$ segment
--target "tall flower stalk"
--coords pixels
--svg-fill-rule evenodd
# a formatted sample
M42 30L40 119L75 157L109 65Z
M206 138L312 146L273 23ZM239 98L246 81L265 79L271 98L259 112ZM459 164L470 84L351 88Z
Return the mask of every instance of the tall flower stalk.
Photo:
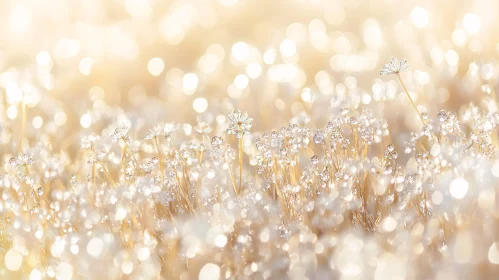
M146 140L153 140L156 147L159 163L159 167L161 175L162 180L166 179L165 178L164 169L164 165L161 151L160 144L158 139L158 135L159 136L163 133L165 126L164 124L158 124L151 129L150 129L145 137Z
M117 141L122 140L124 144L126 149L130 152L130 156L134 163L141 173L143 173L141 169L140 170L140 165L133 152L129 145L130 139L128 135L128 133L129 127L128 127L124 125L120 125L118 128L117 127L111 136L111 140Z
M19 147L19 153L21 153L24 151L23 146L23 142L25 136L26 124L27 119L26 104L25 99L25 95L23 92L22 97L22 105L21 103L22 109L22 118L21 131Z
M403 72L409 69L409 65L406 60L403 59L399 61L397 58L392 58L392 60L388 63L383 66L380 72L380 75L390 75L395 74L397 77L408 99L420 118L424 126L426 122L414 101L410 95L400 75L400 72Z
M253 119L249 117L246 112L242 113L242 112L238 110L234 110L233 112L228 115L230 122L229 127L226 132L229 134L234 134L239 141L238 147L239 153L239 175L240 179L239 184L239 192L241 192L243 179L242 175L243 165L243 138L244 134L249 133L252 125Z

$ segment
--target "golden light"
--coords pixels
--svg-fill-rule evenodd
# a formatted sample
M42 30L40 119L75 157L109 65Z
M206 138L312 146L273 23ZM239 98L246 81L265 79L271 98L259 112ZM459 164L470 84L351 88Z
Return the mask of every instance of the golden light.
M162 59L157 57L150 59L147 65L147 68L150 74L154 76L158 76L163 72L164 68L164 63Z
M341 279L495 279L499 271L499 206L499 47L496 22L499 0L367 1L296 0L290 1L213 0L82 0L6 0L0 6L0 279L49 279Z
M193 105L192 105L195 111L199 113L202 113L206 111L208 107L208 103L206 99L204 98L197 98L193 101Z
M423 28L427 26L428 24L429 19L429 15L428 11L421 7L416 7L414 8L413 8L410 14L411 19L414 25L419 28Z
M188 73L184 75L182 82L182 87L185 93L186 94L190 95L193 94L196 90L198 86L199 81L198 76L194 73Z
M463 199L466 195L468 191L469 185L467 181L462 178L458 178L453 180L450 184L449 190L451 195L455 198L458 199Z
M474 34L479 32L481 28L481 22L479 17L472 13L469 13L465 15L463 19L463 25L466 31L470 34Z

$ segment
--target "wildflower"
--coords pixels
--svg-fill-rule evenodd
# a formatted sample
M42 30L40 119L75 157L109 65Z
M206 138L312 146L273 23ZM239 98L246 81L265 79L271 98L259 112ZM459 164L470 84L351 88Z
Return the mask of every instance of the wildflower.
M152 128L148 131L144 139L149 140L154 138L157 137L163 133L165 126L164 124L160 123L161 124L157 124Z
M153 157L153 158L149 160L144 164L143 163L142 168L146 173L147 174L149 173L154 169L158 162L159 161L157 157Z
M129 126L122 124L120 124L114 131L111 136L111 138L113 141L117 141L121 139L122 139L127 143L129 143L130 140L128 136L128 132L130 128Z
M208 123L204 122L198 122L196 126L194 128L197 133L202 134L207 134L211 132L212 130L212 128Z
M247 113L246 112L242 113L242 112L238 110L234 110L234 112L230 113L228 116L231 122L228 129L226 130L227 134L234 134L238 139L242 138L244 134L249 133L252 125L253 119L249 117Z
M397 58L393 57L391 61L383 66L380 72L380 75L387 75L398 74L398 73L406 71L409 67L409 65L405 59L400 60L400 62Z
M234 110L233 112L228 115L231 122L227 130L227 134L234 134L239 140L238 150L239 158L239 191L235 190L236 194L241 190L242 186L243 176L242 178L243 164L243 143L242 139L245 133L249 133L251 128L253 119L249 117L246 112L242 113L242 112L238 110Z
M224 164L230 164L230 163L234 158L235 160L235 154L231 147L228 145L223 143L223 139L222 138L218 136L214 136L211 140L211 144L213 148L212 155L211 159L212 159L215 165Z
M318 144L323 143L323 142L325 138L325 136L323 132L319 129L315 129L314 133L313 138L314 143Z
M11 157L9 160L9 164L12 166L33 165L34 159L28 154L24 153L16 157Z
M84 149L89 149L93 147L96 141L100 140L100 138L99 136L94 134L89 134L91 135L84 136L81 141L81 148Z
M380 72L380 75L387 75L396 74L399 81L402 86L407 97L411 103L414 109L417 113L421 120L424 126L425 124L426 126L426 117L421 113L417 107L417 106L409 93L399 73L405 71L409 68L407 61L403 59L399 62L397 58L392 58L391 62L387 64L384 65Z
M21 179L25 178L27 174L28 166L32 165L34 163L34 159L28 154L24 153L16 157L11 157L9 160L9 164L13 167L16 172L17 176Z
M164 125L163 132L165 135L165 139L167 139L167 140L171 138L171 134L172 134L178 129L179 125L171 123L167 123Z
M223 144L223 140L222 138L218 136L214 136L211 141L211 145L215 148L219 147Z
M385 152L385 157L390 160L399 158L398 157L398 153L395 150L395 148L393 144L389 144L386 149Z

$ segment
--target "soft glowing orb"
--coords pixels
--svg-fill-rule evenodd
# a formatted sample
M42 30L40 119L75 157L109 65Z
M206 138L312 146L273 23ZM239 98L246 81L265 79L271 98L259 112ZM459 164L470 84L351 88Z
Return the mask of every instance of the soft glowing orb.
M493 243L490 247L488 253L488 258L490 263L495 264L499 264L499 248L497 244L498 243Z
M198 86L199 81L198 76L194 73L188 73L184 75L182 82L182 86L185 93L189 95L194 93Z
M41 66L49 66L51 62L51 58L49 53L46 51L42 51L38 53L36 57L37 64Z
M164 63L162 59L157 57L156 57L149 60L147 67L149 73L154 76L158 76L163 72L164 68Z
M103 250L104 246L104 241L103 243L102 239L95 237L96 238L92 238L87 245L87 253L92 256L95 257L99 256Z
M234 80L234 85L239 89L243 89L247 87L249 82L249 80L247 76L243 74L240 74L236 76Z
M427 26L428 25L429 17L428 11L420 7L415 7L411 12L410 17L414 25L419 28L423 28Z
M243 42L236 42L232 47L232 55L235 59L239 61L243 61L248 57L249 53L249 45Z
M196 98L193 102L193 108L196 112L201 113L205 112L206 111L208 107L208 103L206 99L204 98Z
M211 263L206 263L202 268L199 273L199 280L215 280L219 279L220 275L220 268L218 265Z
M227 237L225 235L221 234L222 235L217 235L217 236L214 241L215 245L218 247L222 248L226 245L227 241Z
M12 10L9 17L9 26L12 31L18 33L23 33L29 31L29 30L31 26L32 19L32 15L31 11L26 5L22 4L17 4Z
M391 231L395 230L396 226L397 226L397 222L393 217L389 216L383 220L382 225L383 230L387 232L391 232Z
M296 52L296 46L295 42L289 39L286 39L282 41L280 45L280 51L284 57L289 57L293 56Z
M56 113L55 113L54 117L54 121L57 126L61 126L65 124L67 120L67 116L65 112L61 111L60 111Z
M449 188L450 193L454 198L458 199L462 199L466 196L468 189L469 184L468 183L465 179L461 178L457 178L452 181Z
M87 128L90 127L91 123L92 123L92 119L90 114L84 114L80 119L80 124L83 128Z
M5 258L5 264L7 268L8 269L12 271L18 271L20 268L22 264L23 259L21 254L16 250L15 249L11 249L6 253Z
M250 63L246 68L246 73L250 79L255 79L260 76L260 75L262 72L262 68L260 64L255 62L256 63Z
M470 13L469 13L465 15L463 19L463 25L466 31L470 34L474 34L479 32L481 28L481 22L479 17L474 14Z
M29 280L41 280L43 275L42 274L38 269L33 269L31 273L30 274Z
M65 262L61 262L57 267L56 270L56 274L55 276L57 280L68 280L72 279L73 272L73 268L71 264Z
M93 62L92 58L86 57L81 60L79 64L79 70L81 74L85 76L89 76L91 73Z
M37 129L41 128L41 127L43 124L43 118L39 116L36 116L32 121L32 125Z

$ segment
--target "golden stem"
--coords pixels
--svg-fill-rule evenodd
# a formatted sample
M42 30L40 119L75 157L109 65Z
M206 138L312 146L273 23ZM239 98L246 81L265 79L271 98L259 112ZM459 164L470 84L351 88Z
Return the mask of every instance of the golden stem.
M188 172L185 166L183 166L182 170L184 182L185 188L184 188L186 193L189 193L189 189L188 176Z
M410 95L399 73L396 73L397 76L399 81L403 88L406 95L410 101L413 107L416 111L420 118L424 126L426 123L424 119L418 109L416 105Z
M185 200L188 206L192 213L194 213L194 208L191 203L188 195L181 187L182 191L181 193Z
M19 153L22 153L23 151L23 140L25 135L26 123L27 117L26 110L26 106L24 98L24 94L22 94L22 121L21 132L19 148Z
M101 165L103 172L108 180L111 182L114 187L115 187L119 186L117 184L112 177L105 167L102 162L99 162L100 166Z
M96 157L93 145L91 147L92 156L95 158L93 158L92 167L92 185L94 189L96 186L95 178L96 166Z
M164 170L162 156L160 149L159 143L156 135L154 138L154 139L157 150L159 163L159 167L161 172L162 179L163 181L165 176L164 174Z
M242 185L243 177L242 179L243 161L243 141L242 137L240 138L239 139L239 172L240 178L239 187L239 191L243 190L242 189Z
M354 136L354 143L355 151L358 152L359 144L358 138L358 134L355 126L352 125L351 128L352 131ZM352 154L352 158L354 155L355 154Z
M183 164L183 169L182 169L185 188L181 186L181 182L178 176L179 175L176 175L179 186L180 192L187 204L191 212L195 214L194 208L191 203L189 199L188 192L188 184L187 180L188 172L188 167L187 163L182 157L180 153L180 152L175 144L171 138L170 142L173 146L175 152L175 156L177 153Z
M428 203L427 205L428 196L427 191L424 191L423 193L423 197L425 213L425 221L428 222Z
M142 168L141 170L140 165L137 159L136 159L134 154L132 150L126 141L122 138L123 142L124 142L126 147L129 151L131 155L132 160L134 161L137 166L137 167L142 174Z
M126 151L125 147L121 147L120 145L121 151L121 166L123 174L125 174L126 170L126 163L125 159L126 155Z
M188 166L187 162L185 160L182 156L178 148L173 141L172 139L171 142L172 146L173 144L174 150L176 153L177 155L178 153L179 157L186 167L187 166Z
M237 197L238 193L235 180L232 172L231 166L229 164L229 168L228 168L230 176L232 181L233 189Z
M496 92L494 88L494 82L496 82L495 79L493 81L492 79L489 83L491 87L491 95L497 110L498 110L498 105ZM499 130L496 129L496 133L491 135L492 141L497 147L499 140Z
M92 185L95 189L95 183L96 185L95 179L96 165L95 160L92 164Z
M178 187L180 195L184 198L189 209L194 213L194 208L191 203L189 199L189 197L185 188L183 187L182 186L181 181L176 171L175 172L177 181L179 186ZM185 185L186 183L187 185L185 177L187 175L184 173L184 175L183 173Z

